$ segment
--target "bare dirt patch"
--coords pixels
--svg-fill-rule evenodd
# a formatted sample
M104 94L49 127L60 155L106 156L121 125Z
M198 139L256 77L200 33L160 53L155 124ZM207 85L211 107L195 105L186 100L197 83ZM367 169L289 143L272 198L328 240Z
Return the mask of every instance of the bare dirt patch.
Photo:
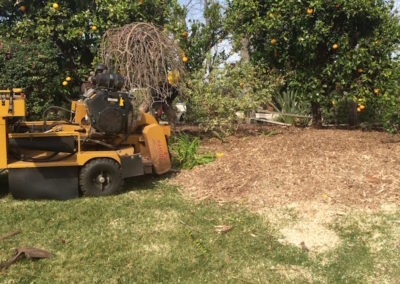
M318 202L331 205L342 205L359 208L377 208L386 203L400 204L400 137L378 132L370 132L339 130L290 129L278 129L279 134L274 136L263 135L243 137L231 137L224 143L214 140L210 140L204 144L204 151L222 152L224 156L213 163L198 167L190 171L183 171L173 178L172 182L181 186L185 195L198 200L210 199L223 202L230 201L242 203L255 209L286 205L298 202Z
M342 242L335 231L330 228L331 223L344 214L344 208L339 206L334 206L317 202L297 202L281 208L273 208L269 209L263 208L258 209L258 212L267 218L275 227L279 229L281 236L280 242L284 243L288 243L308 251L320 253L335 249ZM282 218L288 211L292 218L290 218L282 221Z

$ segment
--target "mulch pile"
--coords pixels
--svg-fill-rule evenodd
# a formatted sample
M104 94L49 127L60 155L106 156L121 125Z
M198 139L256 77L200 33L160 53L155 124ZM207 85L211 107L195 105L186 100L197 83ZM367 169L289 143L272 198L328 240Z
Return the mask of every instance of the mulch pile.
M182 171L172 179L172 183L180 185L185 195L198 200L210 199L222 202L229 201L244 203L257 207L277 206L305 201L313 201L367 208L375 208L387 203L400 204L400 137L378 132L370 132L339 130L323 130L290 128L276 130L280 134L270 137L265 135L238 137L231 137L224 143L212 138L203 143L203 151L222 153L225 154L213 163L198 167L190 171Z

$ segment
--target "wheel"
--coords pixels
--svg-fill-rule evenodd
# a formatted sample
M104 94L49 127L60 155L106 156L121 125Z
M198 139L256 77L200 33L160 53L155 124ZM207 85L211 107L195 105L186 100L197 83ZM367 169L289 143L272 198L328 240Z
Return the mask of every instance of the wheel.
M81 190L84 196L105 196L117 194L121 191L124 181L120 167L118 163L110 159L96 159L89 162L81 169L80 174L79 181Z

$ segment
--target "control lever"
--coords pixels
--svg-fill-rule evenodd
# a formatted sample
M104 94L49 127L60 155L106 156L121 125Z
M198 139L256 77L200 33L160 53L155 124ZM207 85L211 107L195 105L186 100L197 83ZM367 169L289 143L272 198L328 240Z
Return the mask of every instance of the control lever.
M13 88L10 88L10 92L9 105L8 113L11 114L13 113L13 99L14 95Z

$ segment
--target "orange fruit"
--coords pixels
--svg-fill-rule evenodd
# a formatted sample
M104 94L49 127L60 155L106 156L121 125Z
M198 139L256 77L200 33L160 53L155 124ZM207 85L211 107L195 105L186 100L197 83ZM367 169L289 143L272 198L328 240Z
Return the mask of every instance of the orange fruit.
M182 37L185 38L189 35L188 34L185 30L182 34Z
M362 111L363 109L364 111L365 107L364 105L360 105L359 107Z
M57 3L53 3L52 5L53 9L57 10L59 8L59 4Z
M273 38L271 41L271 43L272 45L276 45L277 41L277 40Z
M360 107L358 107L357 110L357 112L361 112L362 111Z
M185 64L188 60L188 59L185 55L183 58L182 56L182 60Z
M375 88L374 90L374 94L377 95L379 95L380 91L378 88Z
M242 81L240 84L240 88L244 89L242 88L244 88L244 83Z
M63 81L62 84L64 87L68 86L68 82L67 81Z
M274 14L272 13L270 13L269 16L270 18L274 18Z
M307 14L310 15L314 14L313 13L313 9L312 8L308 8L307 10Z
M70 76L67 76L65 80L68 82L70 82L72 80Z
M97 30L97 26L96 25L92 25L91 28L92 31L96 31Z
M22 6L19 7L19 11L22 12L24 12L26 9L26 7L22 5Z
M143 4L143 0L138 0L138 4L141 5Z
M335 45L334 43L332 47L335 51L338 47L338 44L335 43Z
M363 69L362 68L358 68L358 73L361 73L359 74L363 73Z

